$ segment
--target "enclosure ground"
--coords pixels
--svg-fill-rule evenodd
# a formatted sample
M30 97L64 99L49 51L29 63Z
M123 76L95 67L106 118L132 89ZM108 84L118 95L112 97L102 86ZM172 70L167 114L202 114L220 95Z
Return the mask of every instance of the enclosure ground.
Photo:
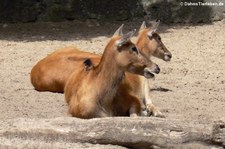
M167 119L177 119L189 121L197 121L201 123L210 123L225 116L225 43L225 23L221 21L212 24L192 26L184 25L174 25L170 26L162 25L159 30L162 40L166 46L172 53L173 57L171 62L167 62L154 58L152 59L161 67L161 73L156 76L152 83L151 93L153 102L165 114ZM73 21L75 22L49 23L9 24L1 24L0 29L0 64L1 68L0 75L0 120L16 118L51 118L67 116L67 106L64 100L64 95L50 92L39 92L34 89L30 82L30 72L33 66L41 59L56 49L70 45L74 45L85 51L98 53L102 53L105 46L109 38L122 22L108 23L99 23L88 21L84 23ZM133 28L139 28L141 21L134 22L125 22L125 32Z

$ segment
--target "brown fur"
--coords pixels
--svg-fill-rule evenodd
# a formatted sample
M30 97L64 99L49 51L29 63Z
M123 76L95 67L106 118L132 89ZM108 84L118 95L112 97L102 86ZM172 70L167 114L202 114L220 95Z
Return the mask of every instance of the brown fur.
M31 82L37 91L44 91L59 92L63 94L66 81L69 77L71 73L75 70L80 67L83 67L83 61L88 58L92 59L97 64L98 64L100 60L100 56L99 55L81 51L75 47L70 46L72 47L66 47L58 50L49 55L45 58L40 61L32 68L31 73ZM76 63L79 62L81 63Z
M57 50L45 58L41 60L32 68L31 73L31 82L35 89L39 91L45 91L58 92L62 93L64 92L64 88L66 81L72 72L78 68L78 66L82 66L83 60L89 58L93 61L94 65L97 65L100 60L101 56L99 55L88 52L81 51L77 48L72 46L69 47L67 47ZM156 34L155 33L153 40L150 41L147 36L147 31L148 33L149 29L141 29L139 33L138 39L137 42L137 47L142 51L144 55L148 56L149 58L153 55L160 58L160 59L164 59L165 52L171 54L167 49L161 41L160 44L162 47L158 46L158 41L156 38L160 35ZM139 76L134 76L137 77Z
M165 61L170 61L171 57L172 59L172 55L170 52L165 46L161 40L161 38L156 32L159 22L154 22L153 26L152 28L148 28L145 26L145 22L144 21L140 29L137 42L137 46L143 53L145 55L151 58L151 56L154 56ZM142 82L144 87L143 90L144 91L142 97L144 100L143 102L141 99L142 103L142 109L146 109L149 115L151 115L159 117L164 117L164 116L158 109L158 108L153 105L152 102L150 94L150 80L146 79Z
M154 56L160 59L167 61L169 61L172 56L172 55L168 49L165 46L161 40L161 37L155 32L153 32L153 34L151 38L148 36L148 34L151 30L151 28L141 27L139 32L136 45L143 53L144 54L149 57ZM168 55L168 59L167 57Z
M93 53L85 52L79 50L75 47L66 47L56 51L39 62L34 66L31 72L31 81L34 86L36 90L44 91L59 92L63 92L64 87L67 80L73 71L79 72L83 67L83 59L90 58L95 66L99 63L101 56ZM125 78L120 86L117 94L115 100L119 100L122 104L114 104L118 106L124 105L122 106L126 107L130 106L125 99L130 99L126 96L131 96L137 98L134 100L138 100L143 97L143 78L136 75L130 73L126 73ZM165 53L171 55L171 54L165 47L161 41L154 39L160 37L156 32L153 39L149 40L147 34L151 29L144 27L142 27L139 32L137 43L137 47L149 58L153 55L162 59L165 60ZM125 110L127 112L121 112L117 111L118 115L122 115L129 112ZM163 45L161 48L157 48L159 45ZM50 63L55 64L52 66L50 66ZM122 108L118 107L117 110ZM123 109L129 109L128 107ZM150 89L148 87L147 91ZM113 103L117 103L116 101ZM43 84L41 85L38 84Z
M118 40L114 35L108 44L105 49L100 61L98 65L93 67L93 69L86 71L84 67L80 67L70 75L66 84L65 89L65 98L69 106L69 113L73 116L81 118L88 118L101 117L121 115L126 115L129 110L129 115L132 114L136 115L140 113L140 104L137 98L131 95L126 97L125 99L129 98L129 100L122 100L125 102L121 104L127 105L126 109L124 109L118 112L116 106L121 105L114 98L117 94L118 89L125 74L125 70L130 66L134 64L139 64L148 65L142 62L147 62L144 57L138 52L131 51L132 47L136 47L130 41L127 43L119 47L115 46ZM122 91L123 88L119 89Z

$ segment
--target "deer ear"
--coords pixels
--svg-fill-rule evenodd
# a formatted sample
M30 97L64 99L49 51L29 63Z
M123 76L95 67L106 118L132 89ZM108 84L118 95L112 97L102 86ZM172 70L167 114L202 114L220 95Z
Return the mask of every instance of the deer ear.
M133 37L134 33L135 35L136 29L133 29L133 30L124 35L122 35L122 38L116 41L116 46L119 47L120 47L125 44L129 41L130 41L131 37Z
M84 67L86 71L88 71L92 69L93 68L93 64L91 60L90 59L86 59L83 63L84 63Z
M156 21L152 21L149 23L153 26L150 27L150 31L147 33L149 37L153 37L152 36L157 30L160 23L160 20L154 20Z
M142 30L148 28L146 26L146 22L144 20L139 30Z
M123 34L122 30L124 25L123 23L115 32L113 36L122 36Z

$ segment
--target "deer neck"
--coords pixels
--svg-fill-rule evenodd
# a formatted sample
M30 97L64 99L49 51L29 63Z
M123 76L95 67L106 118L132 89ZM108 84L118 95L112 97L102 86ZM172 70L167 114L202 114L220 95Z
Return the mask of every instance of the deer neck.
M125 73L123 69L120 68L117 64L115 59L115 55L114 51L111 51L109 50L104 52L101 60L99 64L99 65L96 66L94 70L94 75L93 77L97 79L96 84L97 82L96 87L98 87L98 91L99 103L105 107L110 107L111 104L119 86L120 85Z

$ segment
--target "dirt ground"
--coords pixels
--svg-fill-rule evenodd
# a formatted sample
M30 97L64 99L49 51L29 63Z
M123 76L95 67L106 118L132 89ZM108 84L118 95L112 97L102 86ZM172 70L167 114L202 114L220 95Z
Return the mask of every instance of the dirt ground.
M75 45L84 50L97 53L102 53L108 39L121 24L125 23L125 32L134 28L139 28L142 21L132 22L99 23L88 21L83 23L74 21L75 22L49 23L8 24L0 24L0 64L1 68L0 75L0 120L22 117L29 118L50 118L67 116L67 106L64 100L64 95L50 92L39 92L34 89L30 82L30 72L33 66L41 59L56 49L70 45ZM225 21L221 21L212 24L192 26L186 25L175 25L169 26L165 25L161 25L159 31L164 43L173 55L172 62L167 62L154 58L152 59L161 67L161 73L156 76L155 80L152 80L152 91L151 91L153 102L165 114L167 118L185 120L189 121L196 120L202 123L208 123L221 118L225 116Z

